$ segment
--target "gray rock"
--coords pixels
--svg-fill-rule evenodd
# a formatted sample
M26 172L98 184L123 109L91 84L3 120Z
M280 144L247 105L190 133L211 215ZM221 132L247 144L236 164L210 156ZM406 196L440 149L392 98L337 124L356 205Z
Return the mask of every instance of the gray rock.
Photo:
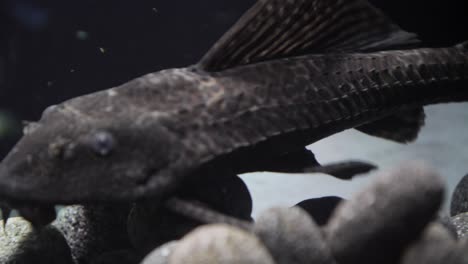
M203 223L196 221L174 213L163 206L158 202L145 201L147 202L138 203L133 206L128 219L128 233L133 246L145 254L157 247L167 242L174 240L178 240L191 231ZM207 176L203 178L203 182L199 182L191 184L186 184L186 188L179 191L176 195L186 199L199 201L211 208L221 213L241 219L247 220L251 220L252 204L252 200L249 192L244 182L237 175L229 175L221 177L213 177Z
M460 259L462 264L468 264L468 236L465 236L465 237L459 240L457 246L457 259Z
M93 260L90 264L134 264L138 263L141 259L140 255L138 254L133 250L121 250L117 251L107 252Z
M450 212L451 216L454 216L463 213L468 212L468 175L467 173L457 185L452 195L452 197L450 207Z
M318 226L304 210L298 207L286 208L278 208L280 207L267 210L258 217L254 227L254 232L269 250L277 264L305 264L314 263L321 264L335 263L328 247L325 243L321 230Z
M334 257L340 264L359 263L396 263L404 248L410 242L417 238L428 223L434 218L443 199L444 185L439 175L422 163L415 162L406 164L381 175L375 182L357 194L350 200L339 205L325 229L326 237Z
M127 236L126 223L129 210L127 206L81 206L69 206L61 209L56 220L51 224L62 232L71 249L73 258L77 264L87 264L93 259L107 252L130 248L131 246Z
M6 230L0 231L0 263L5 264L27 264L36 263L59 264L73 264L70 249L62 234L58 230L51 226L46 227L40 230L34 230L29 222L19 217L9 218ZM3 219L0 224L3 227Z
M458 236L459 238L468 237L468 212L466 213L462 213L453 217L452 218L452 222L454 225L457 231Z
M439 216L436 221L446 228L448 232L452 235L453 238L457 239L458 237L457 229L453 222L452 221L451 217L450 217L447 215L443 214L439 214Z
M434 222L428 226L420 238L409 246L402 257L401 264L412 264L416 263L433 264L444 264L448 263L453 264L462 264L457 251L457 242L445 227L441 223Z
M145 257L141 263L142 264L168 264L170 255L171 255L178 243L177 241L171 241L157 248L150 253Z
M249 264L253 263L258 264L271 264L275 263L265 246L253 235L240 229L226 225L208 225L197 228L182 239L169 257L169 264L185 264L189 263L194 264Z

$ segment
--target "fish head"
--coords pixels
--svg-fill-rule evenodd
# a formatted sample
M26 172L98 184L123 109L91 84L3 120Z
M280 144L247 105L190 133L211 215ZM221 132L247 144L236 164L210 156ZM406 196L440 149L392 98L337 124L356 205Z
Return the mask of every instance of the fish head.
M73 101L64 103L46 110L40 120L25 127L24 135L16 145L0 164L0 199L19 206L34 204L41 205L74 204L92 202L130 202L146 196L152 196L149 185L154 184L161 186L171 181L170 174L166 173L168 165L174 162L176 152L174 150L176 140L164 125L152 118L150 122L137 113L128 110L114 115L110 118L103 118L103 113L98 106L102 100L96 99L96 103L80 108L81 103Z

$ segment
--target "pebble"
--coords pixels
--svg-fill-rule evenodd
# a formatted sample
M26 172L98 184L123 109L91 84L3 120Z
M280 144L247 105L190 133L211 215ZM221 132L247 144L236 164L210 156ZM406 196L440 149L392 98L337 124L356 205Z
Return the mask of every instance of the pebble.
M452 220L450 216L443 214L439 214L438 218L435 220L438 222L447 229L452 236L453 238L457 239L458 237L457 229Z
M467 173L457 185L454 190L451 201L450 208L450 212L451 216L455 216L460 214L463 213L468 212L468 175Z
M332 215L335 209L340 202L344 201L343 198L332 196L328 196L330 197L325 197L309 199L302 201L294 206L304 209L314 220L320 227L326 224Z
M220 224L202 226L197 228L182 239L169 257L169 264L253 264L274 264L273 258L265 247L257 237L243 230L231 226Z
M59 264L73 264L70 249L62 234L56 228L49 226L37 231L35 231L29 222L20 217L13 217L8 220L5 230L0 230L0 263L5 264L27 264L36 263ZM0 223L3 227L3 219Z
M457 245L458 259L462 260L461 261L461 263L466 264L468 263L468 237L463 237L465 238L460 239Z
M167 242L180 239L185 235L203 223L190 219L175 213L167 209L158 202L147 201L135 204L131 210L128 220L127 230L133 246L138 249L144 254L146 254L155 248ZM244 182L236 175L231 175L223 177L211 177L207 176L204 183L185 184L191 188L179 190L178 196L186 199L200 201L217 211L236 218L246 220L251 220L252 204L252 200L249 192Z
M406 249L401 261L400 264L412 264L416 263L433 264L452 264L461 263L457 251L457 242L445 227L436 221L428 226L420 238Z
M126 223L128 215L128 206L85 206L77 205L75 206L68 206L61 209L56 220L51 224L62 232L71 249L73 259L75 260L76 264L87 264L92 260L106 252L129 248L131 247L128 237L126 227Z
M418 237L427 224L435 217L443 198L444 185L440 176L422 162L412 162L388 171L377 178L375 182L357 194L350 200L339 205L336 211L324 230L333 255L340 264L369 263L396 263L404 247L411 241Z
M276 207L267 210L260 215L254 225L254 232L262 241L269 250L277 264L303 264L314 263L321 264L335 263L329 249L325 243L322 233L318 225L314 222L306 211L298 207L286 208Z
M168 264L170 255L171 255L178 243L177 241L171 241L157 248L150 253L145 257L141 263L142 264Z
M463 238L468 237L468 212L466 213L462 213L453 217L452 218L452 223L453 223L455 227L459 238Z

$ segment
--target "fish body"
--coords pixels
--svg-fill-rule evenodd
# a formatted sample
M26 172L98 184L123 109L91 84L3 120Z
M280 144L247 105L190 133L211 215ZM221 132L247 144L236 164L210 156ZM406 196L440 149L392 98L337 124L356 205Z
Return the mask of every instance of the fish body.
M357 128L366 133L402 142L413 141L424 121L422 106L429 104L464 101L468 99L468 44L444 48L418 48L419 43L414 35L401 30L365 1L298 0L290 1L263 0L256 3L241 19L207 54L198 64L186 68L174 69L148 74L117 87L72 99L44 111L42 118L25 129L25 135L0 165L0 198L11 203L64 204L103 201L133 201L150 197L167 197L188 181L203 177L203 173L244 172L269 169L272 159L297 151L320 139L349 128Z

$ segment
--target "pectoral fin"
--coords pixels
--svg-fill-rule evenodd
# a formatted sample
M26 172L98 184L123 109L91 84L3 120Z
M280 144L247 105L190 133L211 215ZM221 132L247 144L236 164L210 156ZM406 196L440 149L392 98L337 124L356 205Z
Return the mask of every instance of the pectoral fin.
M376 121L356 128L358 130L369 135L387 139L401 143L406 143L414 141L417 137L421 128L425 123L425 114L423 108L417 108L398 113L393 115Z
M357 175L366 173L377 168L374 165L366 162L356 161L346 161L323 165L320 165L316 159L314 154L309 150L304 148L300 150L282 155L271 160L264 169L265 171L291 173L320 173L327 174L340 179L347 180L351 179Z
M199 67L207 71L218 71L237 66L268 60L307 54L331 52L380 50L405 47L416 46L419 42L416 35L404 31L392 22L381 12L364 0L259 0L252 8L248 10L232 28L212 47L199 63Z

